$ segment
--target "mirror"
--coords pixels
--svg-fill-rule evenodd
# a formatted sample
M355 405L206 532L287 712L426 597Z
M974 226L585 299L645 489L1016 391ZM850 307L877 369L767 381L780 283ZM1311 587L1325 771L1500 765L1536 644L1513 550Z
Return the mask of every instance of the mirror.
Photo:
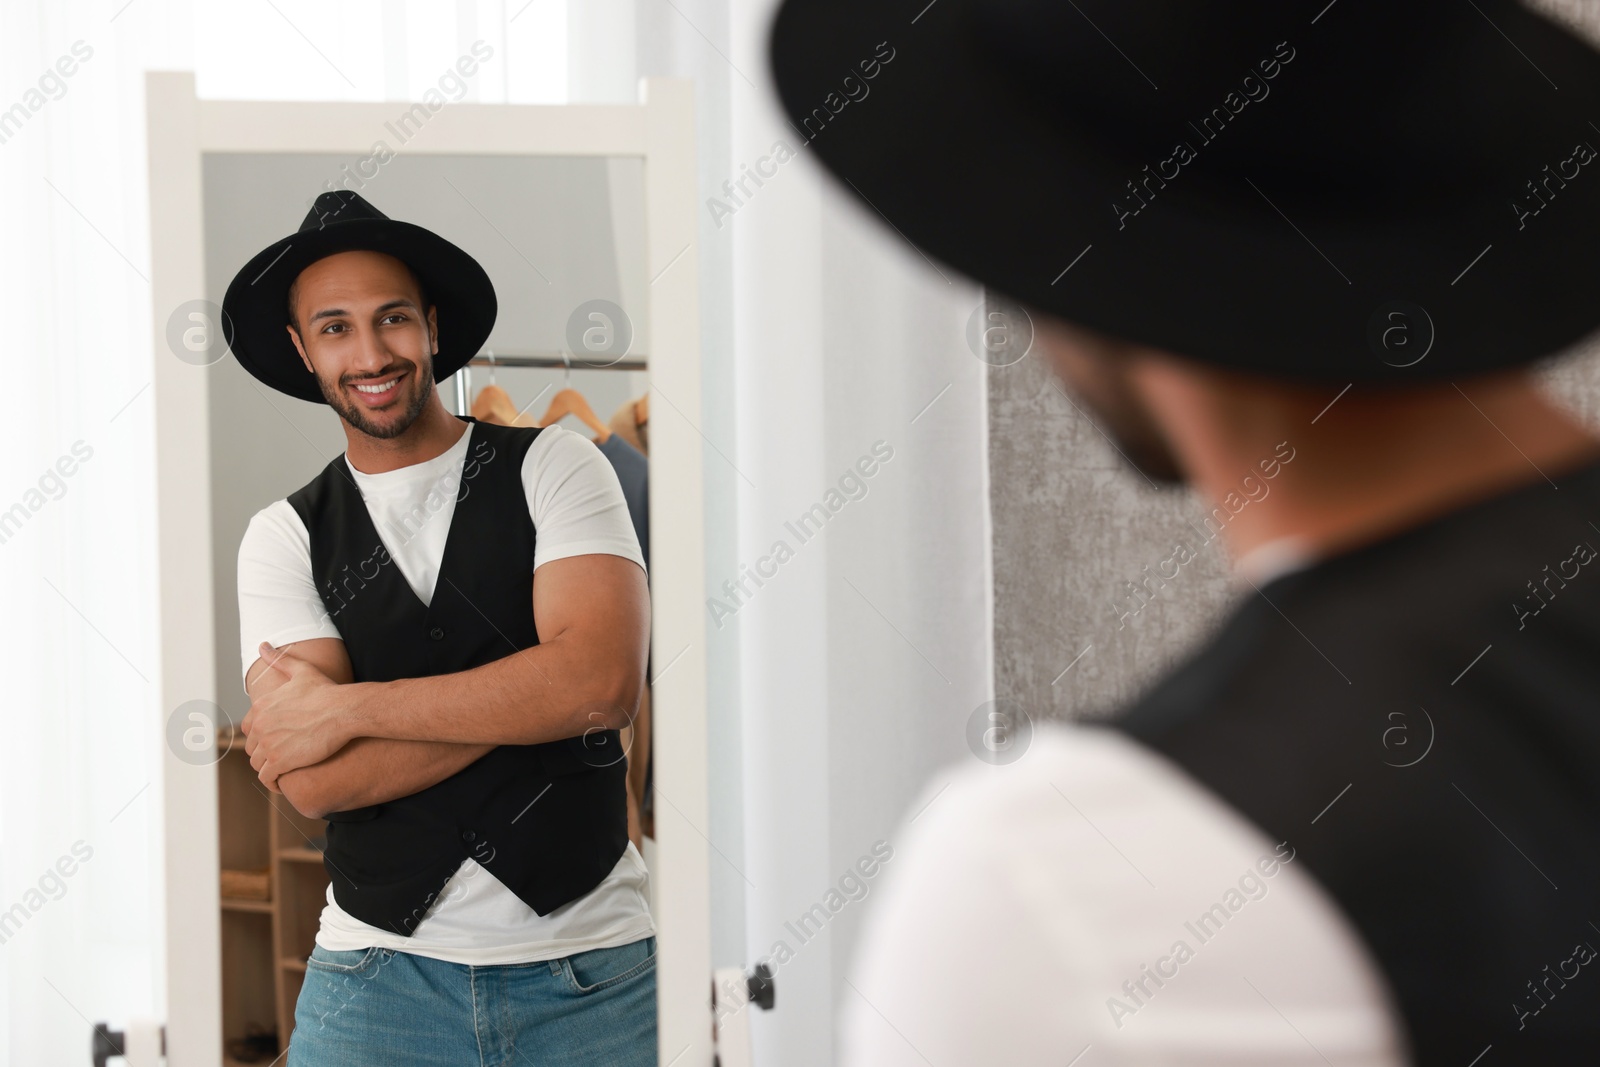
M334 187L354 190L385 215L431 230L476 258L495 285L499 312L487 342L470 365L436 387L449 414L477 418L461 432L468 450L428 485L391 470L353 480L373 526L422 607L468 558L497 557L516 536L484 537L452 556L432 515L449 514L446 528L465 523L469 470L484 441L488 426L538 428L515 481L481 483L523 495L541 568L615 538L618 517L592 508L594 494L621 494L627 525L648 569L649 324L644 159L625 156L398 155L376 151L367 157L299 152L206 152L201 155L206 296L217 306L234 274L258 252L295 231L317 195ZM393 856L411 846L388 829L385 803L311 816L261 784L237 732L217 763L222 899L222 1030L228 1054L239 1062L270 1062L296 1027L316 1019L316 1047L332 1050L375 1022L371 1011L345 1008L353 985L368 989L452 981L468 964L551 963L504 972L528 983L503 995L556 1012L592 996L597 1010L632 1013L615 1038L650 1047L636 1059L601 1055L606 1062L656 1063L656 987L639 979L656 928L649 682L631 724L614 736L626 768L630 840L609 874L592 889L542 915L490 870L514 870L498 852L523 847L515 834L557 816L559 808L533 795L508 839L477 842L403 935L356 917L378 872L339 869L334 857ZM304 515L288 498L342 459L348 440L338 412L273 391L228 357L209 367L211 502L219 703L234 725L252 706L243 681L261 639L283 644L340 615L346 601L310 580L317 549ZM565 787L559 746L546 746L536 765L550 771L544 788ZM395 1017L382 1025L421 1042L435 1020ZM579 776L617 761L580 756ZM345 613L347 625L375 625L373 614ZM454 773L467 776L499 756L499 750ZM442 862L436 851L416 856L417 869ZM513 1046L527 1035L496 1033L487 1037ZM437 819L466 818L441 800ZM522 780L504 776L482 780L511 788ZM450 796L448 775L428 795ZM318 536L335 522L319 511ZM285 587L317 591L290 599Z

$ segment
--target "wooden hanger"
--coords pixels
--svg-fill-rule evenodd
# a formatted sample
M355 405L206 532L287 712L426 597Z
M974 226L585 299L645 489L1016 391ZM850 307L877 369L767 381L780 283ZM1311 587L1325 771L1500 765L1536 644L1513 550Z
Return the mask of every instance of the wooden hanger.
M597 417L583 395L570 386L570 361L564 352L563 359L566 364L566 380L568 384L555 394L549 406L536 425L543 427L551 425L570 414L575 416L598 435L593 439L596 444L604 443L612 434L610 428Z
M551 425L567 415L574 415L598 435L594 440L596 444L602 443L610 437L612 432L606 424L599 420L586 400L576 389L568 387L561 390L555 394L549 407L537 424L542 427Z
M490 382L481 389L474 400L471 409L472 416L479 421L508 426L534 426L531 416L521 413L506 391L495 383L495 364L492 352L486 352L490 365Z
M471 414L479 421L502 425L513 425L518 415L517 408L505 390L497 385L489 384L481 389L474 400L471 409Z

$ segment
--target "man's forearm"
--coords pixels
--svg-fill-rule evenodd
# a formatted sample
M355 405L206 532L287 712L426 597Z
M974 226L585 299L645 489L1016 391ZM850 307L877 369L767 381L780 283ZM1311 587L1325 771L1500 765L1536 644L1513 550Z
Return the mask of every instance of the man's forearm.
M393 800L416 793L459 772L496 747L491 744L458 744L434 741L414 741L360 736L348 743L331 757L314 765L287 772L278 778L278 787L301 814L320 819L328 812L344 811Z
M351 729L354 736L441 741L468 744L536 744L581 735L595 729L619 729L629 723L637 708L642 682L642 663L634 669L613 659L597 660L589 650L552 640L467 671L377 683L357 683L349 687Z

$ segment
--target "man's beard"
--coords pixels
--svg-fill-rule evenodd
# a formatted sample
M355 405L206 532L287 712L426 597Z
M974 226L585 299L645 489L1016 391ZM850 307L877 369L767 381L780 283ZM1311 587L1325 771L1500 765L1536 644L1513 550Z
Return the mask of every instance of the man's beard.
M1068 383L1055 376L1051 384L1095 423L1127 464L1158 487L1173 488L1185 485L1187 480L1176 456L1145 407L1120 381L1100 380L1101 388L1085 388L1086 383Z
M1158 487L1180 487L1188 481L1178 464L1177 458L1164 440L1148 434L1131 432L1105 413L1100 413L1103 427L1114 442L1125 461Z
M325 401L348 423L367 436L380 439L392 439L405 433L421 414L427 403L432 382L432 362L430 358L419 365L414 365L396 389L408 388L411 394L405 408L396 418L388 408L380 413L367 408L358 400L349 398L348 393L336 386L330 386L319 373L317 380ZM362 380L350 382L351 390ZM375 414L385 421L373 419Z

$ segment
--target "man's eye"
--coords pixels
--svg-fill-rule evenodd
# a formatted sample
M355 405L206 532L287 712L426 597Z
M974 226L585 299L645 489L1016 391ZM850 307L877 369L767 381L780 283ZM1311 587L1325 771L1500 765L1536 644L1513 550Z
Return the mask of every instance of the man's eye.
M343 331L343 323L332 323L322 329L324 334L338 330Z
M384 317L382 321L386 323L392 321L402 321L407 317L402 313L392 313Z

